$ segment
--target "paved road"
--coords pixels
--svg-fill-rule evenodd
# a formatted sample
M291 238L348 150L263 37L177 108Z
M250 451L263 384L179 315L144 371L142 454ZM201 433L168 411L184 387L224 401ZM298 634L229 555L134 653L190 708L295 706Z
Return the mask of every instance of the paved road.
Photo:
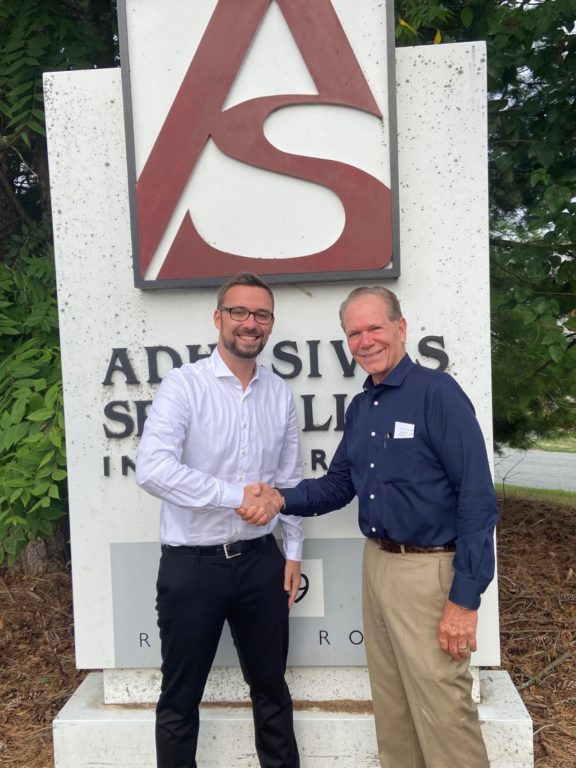
M496 481L525 487L561 490L576 492L576 453L549 452L543 451L527 451L505 450L501 456L494 455L494 469Z

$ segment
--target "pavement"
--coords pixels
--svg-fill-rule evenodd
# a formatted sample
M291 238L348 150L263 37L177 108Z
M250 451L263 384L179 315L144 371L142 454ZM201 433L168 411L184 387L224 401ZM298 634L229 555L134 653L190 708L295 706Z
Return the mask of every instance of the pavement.
M553 452L532 450L528 451L511 450L507 449L500 455L494 454L494 469L495 481L530 488L538 488L576 492L576 453Z

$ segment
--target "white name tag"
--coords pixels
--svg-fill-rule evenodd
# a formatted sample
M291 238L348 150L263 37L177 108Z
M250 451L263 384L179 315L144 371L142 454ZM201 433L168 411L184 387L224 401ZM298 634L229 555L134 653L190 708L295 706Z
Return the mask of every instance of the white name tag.
M393 439L398 439L413 438L415 431L415 425L413 424L401 422L395 422Z

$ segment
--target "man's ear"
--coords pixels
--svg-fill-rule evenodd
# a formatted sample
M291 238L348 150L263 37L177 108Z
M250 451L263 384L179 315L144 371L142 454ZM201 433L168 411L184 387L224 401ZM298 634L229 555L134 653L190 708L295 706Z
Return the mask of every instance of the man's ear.
M221 311L217 309L215 310L214 311L213 318L215 326L219 331L221 327Z
M403 316L399 322L399 328L402 342L404 343L406 342L407 332L407 325L406 320Z

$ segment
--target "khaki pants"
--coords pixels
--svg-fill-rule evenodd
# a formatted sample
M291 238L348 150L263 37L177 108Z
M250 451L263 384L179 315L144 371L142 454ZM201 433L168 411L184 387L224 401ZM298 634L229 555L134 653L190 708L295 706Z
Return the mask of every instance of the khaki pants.
M440 650L438 643L438 625L453 578L453 553L415 554L394 554L381 551L375 541L367 539L364 551L363 576L363 606L365 643L374 708L379 754L382 768L490 768L478 720L477 708L471 697L472 680L468 668L469 660L457 662Z

